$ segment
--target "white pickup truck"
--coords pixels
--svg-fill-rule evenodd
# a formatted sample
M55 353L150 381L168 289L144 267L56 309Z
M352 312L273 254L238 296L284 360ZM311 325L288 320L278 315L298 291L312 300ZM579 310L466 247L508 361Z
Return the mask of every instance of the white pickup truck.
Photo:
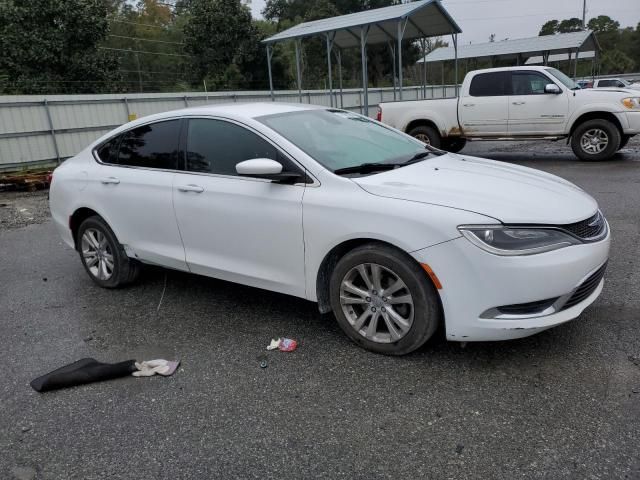
M611 158L618 150L624 147L630 138L640 132L640 95L638 91L617 88L601 89L581 89L568 77L556 69L548 67L511 67L471 71L466 75L457 98L380 103L378 110L378 120L407 133L433 146L454 152L460 151L468 140L557 140L566 138L577 157L583 160L603 160Z

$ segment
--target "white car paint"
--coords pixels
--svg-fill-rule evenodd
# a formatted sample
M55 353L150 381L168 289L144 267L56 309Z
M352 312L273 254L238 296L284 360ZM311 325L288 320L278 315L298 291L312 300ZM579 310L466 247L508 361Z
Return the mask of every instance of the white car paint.
M278 133L258 121L255 117L324 108L272 103L193 108L154 115L126 124L101 138L56 169L50 193L52 218L66 244L75 247L69 219L80 208L89 208L105 218L129 256L145 263L157 264L318 301L318 274L321 264L333 248L349 240L368 239L384 241L411 255L416 261L430 265L444 287L438 291L443 306L447 337L453 341L498 340L522 337L577 317L598 295L603 283L587 298L570 309L542 316L507 319L483 319L482 313L495 306L530 302L571 293L585 278L607 261L610 241L609 233L601 240L534 255L503 257L486 252L461 236L459 225L494 225L504 223L560 225L586 220L598 211L597 204L587 193L561 178L531 169L462 155L448 154L370 176L350 177L336 175ZM138 126L173 118L216 118L241 125L271 142L307 172L311 183L290 185L277 184L265 179L108 165L99 162L93 150L109 138Z
M629 110L622 105L623 98L639 96L637 90L613 89L590 89L570 90L545 68L532 66L499 68L471 71L464 78L458 99L441 99L380 103L381 119L384 123L407 133L413 121L430 121L437 129L442 137L459 136L472 140L477 139L567 137L576 121L584 114L598 112L612 113L618 119L624 134L633 135L640 133L640 110ZM562 90L560 94L486 96L472 96L469 91L474 76L490 72L530 72L540 73Z
M598 79L594 80L592 88L608 88L633 90L637 91L640 90L640 84L636 83L631 83L623 79L619 78L607 78L605 79Z

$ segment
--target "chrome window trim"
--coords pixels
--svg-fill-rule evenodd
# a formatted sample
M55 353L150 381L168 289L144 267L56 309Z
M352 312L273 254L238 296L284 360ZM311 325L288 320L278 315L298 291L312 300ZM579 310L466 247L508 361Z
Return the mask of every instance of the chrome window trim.
M92 154L95 161L99 164L104 166L170 173L179 173L208 176L240 180L273 183L271 180L233 175L227 175L202 172L191 172L181 169L164 169L149 167L143 167L115 164L102 161L97 154L97 150L106 143L121 135L123 135L134 129L147 125L175 120L181 120L198 119L196 118L224 121L235 124L252 132L257 135L275 148L305 173L312 181L312 183L299 182L288 186L296 186L317 187L321 185L319 180L293 156L275 142L251 126L237 120L214 115L200 114L194 114L192 115L183 115L153 120L135 125L130 128L113 135L101 142L92 149Z

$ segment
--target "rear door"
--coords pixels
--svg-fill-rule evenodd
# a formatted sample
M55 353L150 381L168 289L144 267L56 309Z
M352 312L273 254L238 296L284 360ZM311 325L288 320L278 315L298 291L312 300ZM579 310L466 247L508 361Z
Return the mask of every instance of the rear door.
M509 134L513 136L523 136L558 135L564 133L568 114L569 100L564 87L540 72L519 70L508 72L510 79L510 94L508 98L509 116ZM561 94L544 93L546 84L554 84L562 90Z
M124 245L129 254L147 262L187 271L184 251L173 209L172 196L173 177L178 167L178 147L182 120L175 119L147 124L124 133L99 147L96 153L100 160L91 181L92 194L97 208L115 232L120 243Z
M506 136L508 131L508 115L507 76L506 72L489 72L477 74L472 78L468 92L463 92L463 96L459 100L459 121L466 137L497 136Z

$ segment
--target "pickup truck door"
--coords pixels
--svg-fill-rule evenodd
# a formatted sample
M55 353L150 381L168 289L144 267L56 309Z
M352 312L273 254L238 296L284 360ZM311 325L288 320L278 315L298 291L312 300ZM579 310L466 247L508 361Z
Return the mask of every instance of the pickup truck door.
M508 108L507 83L508 77L507 72L487 72L474 75L470 83L468 91L463 91L458 103L459 122L462 127L465 137L500 136L508 135Z
M567 119L569 105L568 96L564 88L542 73L535 71L509 71L510 78L511 94L508 98L509 118L509 135L515 136L538 135L558 135L564 133ZM545 85L552 83L558 85L563 93L557 94L545 94Z

